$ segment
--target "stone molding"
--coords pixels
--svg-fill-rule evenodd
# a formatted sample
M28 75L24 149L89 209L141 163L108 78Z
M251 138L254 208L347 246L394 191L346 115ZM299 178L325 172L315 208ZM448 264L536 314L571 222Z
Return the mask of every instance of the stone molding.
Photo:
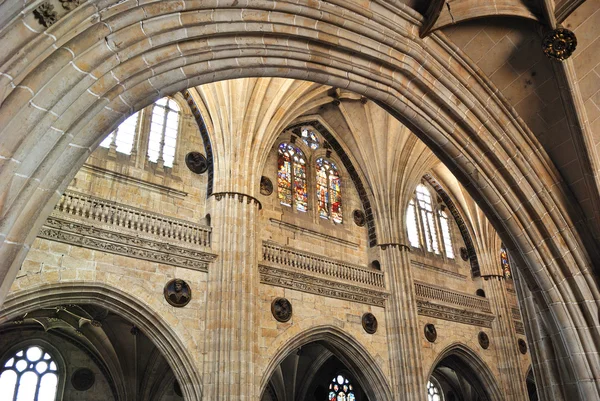
M348 281L361 286L363 285L385 289L384 275L383 272L377 270L343 262L338 260L284 246L271 241L263 241L262 250L262 257L265 262L283 267L290 267L308 272L327 276L337 280L339 279Z
M519 334L524 335L526 334L525 331L523 322L519 321L513 321L515 327L515 331Z
M417 310L419 315L466 324L475 326L491 328L492 326L492 322L495 318L495 315L484 313L463 309L432 303L426 300L417 299Z
M311 230L297 225L273 218L269 218L271 223L293 231L299 232L335 243L339 245L343 245L354 249L358 249L359 244L354 242L349 241L333 236L321 233L317 231Z
M131 233L137 236L148 236L152 238L160 237L168 241L196 246L211 247L211 227L192 223L188 221L170 217L113 201L73 191L66 191L56 205L51 216L64 220L75 221L116 232Z
M511 309L511 313L514 320L522 320L521 314L519 308L513 307Z
M237 197L240 203L246 202L248 204L253 203L258 206L259 210L262 209L262 205L260 201L256 198L252 196L245 194L237 192L233 192L227 191L229 192L217 192L210 195L215 197L216 201L220 201L222 199L226 197L233 198Z
M451 276L459 279L466 280L468 276L458 273L454 272L441 268L428 264L413 260L411 260L411 265L419 268L434 271L438 273L439 273Z
M119 255L201 271L208 272L208 264L216 259L216 255L206 252L196 250L126 234L97 228L84 224L60 219L52 216L47 219L38 236L45 239Z
M263 264L259 264L260 279L261 283L279 287L288 288L331 298L341 299L381 307L385 307L385 302L389 295L387 292L369 289L337 281L333 281L285 268L276 267Z
M415 281L414 283L416 298L423 300L434 300L455 305L461 307L479 311L487 313L491 313L491 308L489 300L469 294L451 290L441 287Z

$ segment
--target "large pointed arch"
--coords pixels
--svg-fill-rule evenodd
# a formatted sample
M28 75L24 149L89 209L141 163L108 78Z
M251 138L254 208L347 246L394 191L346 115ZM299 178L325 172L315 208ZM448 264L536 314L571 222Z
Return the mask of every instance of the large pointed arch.
M67 283L61 283L41 286L16 293L10 296L5 302L0 312L0 324L20 316L31 311L60 304L92 304L106 308L127 319L143 331L146 336L151 340L167 361L181 386L182 392L187 400L202 400L202 382L189 351L165 321L161 318L144 303L124 292L105 284L79 282Z

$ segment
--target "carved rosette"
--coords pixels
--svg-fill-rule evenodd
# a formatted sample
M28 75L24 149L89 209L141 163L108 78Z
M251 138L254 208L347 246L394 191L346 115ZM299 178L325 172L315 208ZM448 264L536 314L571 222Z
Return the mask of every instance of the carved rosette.
M436 341L437 337L437 331L434 325L432 324L426 324L424 327L424 333L425 337L428 341L432 343Z
M272 301L271 306L271 310L272 314L276 320L283 323L287 322L291 319L292 315L292 304L285 298L277 298Z
M57 13L54 9L54 6L48 2L43 2L35 9L34 9L33 13L36 18L40 24L47 28L54 24L58 18Z
M377 330L378 326L378 323L376 318L372 313L368 312L363 314L362 319L362 325L364 330L369 334L375 334Z
M572 31L562 28L558 28L547 33L544 37L542 43L542 47L544 54L550 58L563 61L570 57L576 48L577 42L575 35Z
M518 339L518 348L521 354L525 355L527 352L527 345L526 341L522 339Z
M487 334L485 332L481 331L478 335L478 339L480 346L484 349L488 349L490 344L489 338Z

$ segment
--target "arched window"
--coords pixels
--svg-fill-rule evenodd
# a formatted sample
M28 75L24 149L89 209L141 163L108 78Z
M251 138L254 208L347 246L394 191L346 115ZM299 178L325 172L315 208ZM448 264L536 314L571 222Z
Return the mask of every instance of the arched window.
M303 152L299 149L287 143L283 143L279 145L278 154L278 197L281 204L291 207L294 203L297 210L304 212L308 211L308 203L306 187L306 159Z
M508 258L508 254L505 246L502 243L500 251L501 266L505 278L512 278L511 270Z
M347 378L340 374L334 377L329 386L329 392L327 401L355 401L355 396L353 386Z
M148 146L148 160L156 163L162 160L165 167L173 167L179 123L179 107L173 99L166 97L156 101L153 108Z
M429 380L427 383L427 393L428 401L442 401L442 397L441 392L439 386L435 381Z
M416 215L415 200L411 199L408 206L406 216L408 234L408 238L411 246L416 248L420 248L419 232L417 222Z
M449 222L447 214L445 211L440 209L438 212L443 241L444 243L444 247L447 257L454 260L454 255L452 243L451 234L449 226Z
M0 376L0 392L2 399L22 401L55 401L58 384L58 368L56 363L49 354L39 346L35 345L31 345L20 349L14 353L1 365Z
M320 217L326 219L331 218L334 223L342 223L342 204L339 173L334 163L324 158L318 158L316 161L316 182L317 198L318 212Z
M139 113L135 113L129 117L119 125L117 129L111 133L100 143L100 147L109 148L112 146L118 152L126 154L131 154L135 137L138 121Z
M427 251L431 252L440 253L438 242L437 228L436 228L433 211L432 199L429 191L423 184L419 184L416 189L416 193L424 234Z

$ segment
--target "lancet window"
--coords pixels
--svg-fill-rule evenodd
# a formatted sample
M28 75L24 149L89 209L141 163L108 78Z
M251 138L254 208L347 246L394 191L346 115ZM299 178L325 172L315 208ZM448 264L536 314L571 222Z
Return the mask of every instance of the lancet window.
M443 255L449 259L454 259L455 255L453 245L453 237L448 213L444 204L439 203L434 200L429 189L423 184L419 184L416 189L414 196L409 202L406 212L406 225L409 243L414 248L422 248L428 252L438 255Z
M283 143L279 145L278 154L278 197L282 205L289 206L295 206L298 211L305 212L308 210L308 200L306 178L306 158L303 152L293 145L287 143Z
M330 219L336 223L342 223L343 219L342 214L342 203L339 172L335 164L330 160L323 158L316 159L316 191L318 212L320 217L326 219Z
M355 401L356 399L353 386L349 380L341 374L338 374L330 383L328 397L327 401Z
M119 125L117 129L109 134L99 145L101 147L108 148L113 147L118 152L130 155L132 151L133 145L135 140L139 117L139 111L129 117Z
M52 401L56 400L59 373L57 365L49 353L39 346L33 345L32 346L24 347L9 355L8 359L4 360L0 368L0 390L1 398L6 400L27 401Z
M166 97L156 101L153 107L148 145L148 160L155 163L162 161L166 167L172 167L174 161L178 130L180 109L176 102L170 98Z
M507 278L512 278L511 268L509 262L508 255L506 247L502 243L500 251L500 255L501 265L504 277Z

